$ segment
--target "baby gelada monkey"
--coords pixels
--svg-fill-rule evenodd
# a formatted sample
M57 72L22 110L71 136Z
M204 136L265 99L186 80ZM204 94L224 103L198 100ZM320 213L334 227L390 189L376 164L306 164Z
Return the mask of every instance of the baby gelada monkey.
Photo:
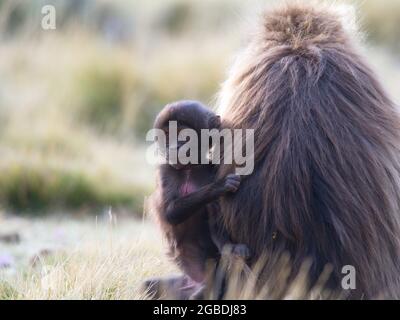
M219 259L222 250L244 258L249 258L249 250L245 244L232 244L227 233L216 223L216 214L219 209L218 198L227 194L236 192L240 185L240 176L231 173L221 180L215 180L216 166L208 162L204 164L201 160L207 158L204 152L210 153L211 144L207 142L210 147L202 152L201 147L201 129L220 129L221 124L220 117L215 114L201 103L194 101L180 101L166 105L156 118L154 128L163 130L166 136L166 151L174 151L179 153L179 149L188 141L182 142L178 140L171 142L169 135L170 121L176 121L177 129L177 137L182 129L192 129L197 133L198 141L198 160L196 164L183 164L178 160L174 163L168 163L160 165L157 177L157 188L154 198L154 205L159 222L168 242L170 255L186 275L186 281L181 282L188 286L199 286L195 296L200 296L204 286L207 259Z

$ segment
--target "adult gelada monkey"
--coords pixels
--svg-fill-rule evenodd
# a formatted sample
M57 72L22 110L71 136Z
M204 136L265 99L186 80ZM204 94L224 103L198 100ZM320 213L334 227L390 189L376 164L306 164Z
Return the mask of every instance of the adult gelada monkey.
M351 20L342 17L342 13L317 2L292 3L265 12L259 30L245 51L239 56L221 92L219 106L223 127L255 129L255 166L253 174L244 177L235 196L220 199L220 213L225 226L233 241L248 245L252 253L252 264L262 255L266 256L264 271L258 280L260 285L277 273L278 258L285 252L289 254L292 268L288 280L292 280L307 257L312 262L308 273L312 284L328 263L333 269L326 286L341 290L342 268L348 264L354 267L356 288L345 292L349 298L400 297L400 120L398 111L357 49L356 36L345 24ZM218 174L222 177L233 171L234 165L221 165Z

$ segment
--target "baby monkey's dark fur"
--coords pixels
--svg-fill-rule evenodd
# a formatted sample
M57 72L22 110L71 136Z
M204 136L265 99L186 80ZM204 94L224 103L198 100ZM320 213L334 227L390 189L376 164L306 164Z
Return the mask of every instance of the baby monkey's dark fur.
M218 180L215 180L216 169L211 163L201 164L181 164L178 159L177 163L161 164L158 171L156 192L153 197L155 212L169 245L169 256L173 258L184 273L184 277L171 278L167 280L155 279L148 281L146 285L153 294L160 282L172 287L181 282L180 298L201 297L205 281L206 263L209 258L217 261L223 249L245 258L249 255L247 247L241 244L232 245L226 232L218 227L214 217L219 209L218 198L228 193L236 192L240 184L240 176L230 174ZM176 121L178 131L189 128L195 130L200 141L201 129L220 129L220 118L199 102L191 101L180 101L166 106L157 117L154 128L163 130L167 137L166 151L174 149L178 150L187 142L173 141L168 145L169 135L169 121ZM202 151L199 142L199 161L206 158L204 152L209 153L210 149Z

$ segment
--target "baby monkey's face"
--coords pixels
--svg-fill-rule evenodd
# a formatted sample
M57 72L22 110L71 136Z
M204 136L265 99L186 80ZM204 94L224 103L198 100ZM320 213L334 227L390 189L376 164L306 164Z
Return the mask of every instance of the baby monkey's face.
M166 151L167 151L165 155L168 162L174 169L179 170L183 170L188 169L194 164L188 163L182 163L179 156L181 148L185 145L190 144L190 136L184 136L183 139L180 135L183 130L188 129L194 130L195 129L183 123L178 122L176 128L177 128L176 133L170 132L170 128L169 125L164 127L163 129L165 133L166 139ZM175 154L177 155L176 159L171 159L170 154Z
M202 139L202 133L203 129L207 130L220 128L220 118L204 105L199 102L187 100L188 101L180 101L169 104L165 106L158 116L155 123L155 128L161 129L164 132L166 141L162 144L159 144L163 154L167 161L167 163L177 170L188 169L192 166L202 163L207 163L204 160L208 154L210 149L210 142L209 137Z

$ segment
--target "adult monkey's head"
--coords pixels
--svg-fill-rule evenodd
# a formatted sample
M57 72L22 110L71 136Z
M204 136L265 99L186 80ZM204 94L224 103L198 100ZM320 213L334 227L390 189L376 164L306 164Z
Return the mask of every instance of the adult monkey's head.
M252 41L249 47L237 60L222 90L219 108L226 127L255 129L255 168L253 174L247 177L234 197L225 198L220 202L222 219L234 241L247 244L255 255L267 254L266 274L275 274L277 257L283 252L289 252L293 262L292 277L297 271L306 257L312 258L311 277L314 281L328 262L334 267L329 283L335 288L340 288L342 266L353 265L356 271L356 289L347 293L354 297L372 297L380 293L393 297L400 296L400 148L399 115L394 106L357 50L354 38L342 22L342 16L331 8L316 4L294 4L275 9L265 14L258 34ZM221 176L232 170L231 166L223 165L220 169Z

